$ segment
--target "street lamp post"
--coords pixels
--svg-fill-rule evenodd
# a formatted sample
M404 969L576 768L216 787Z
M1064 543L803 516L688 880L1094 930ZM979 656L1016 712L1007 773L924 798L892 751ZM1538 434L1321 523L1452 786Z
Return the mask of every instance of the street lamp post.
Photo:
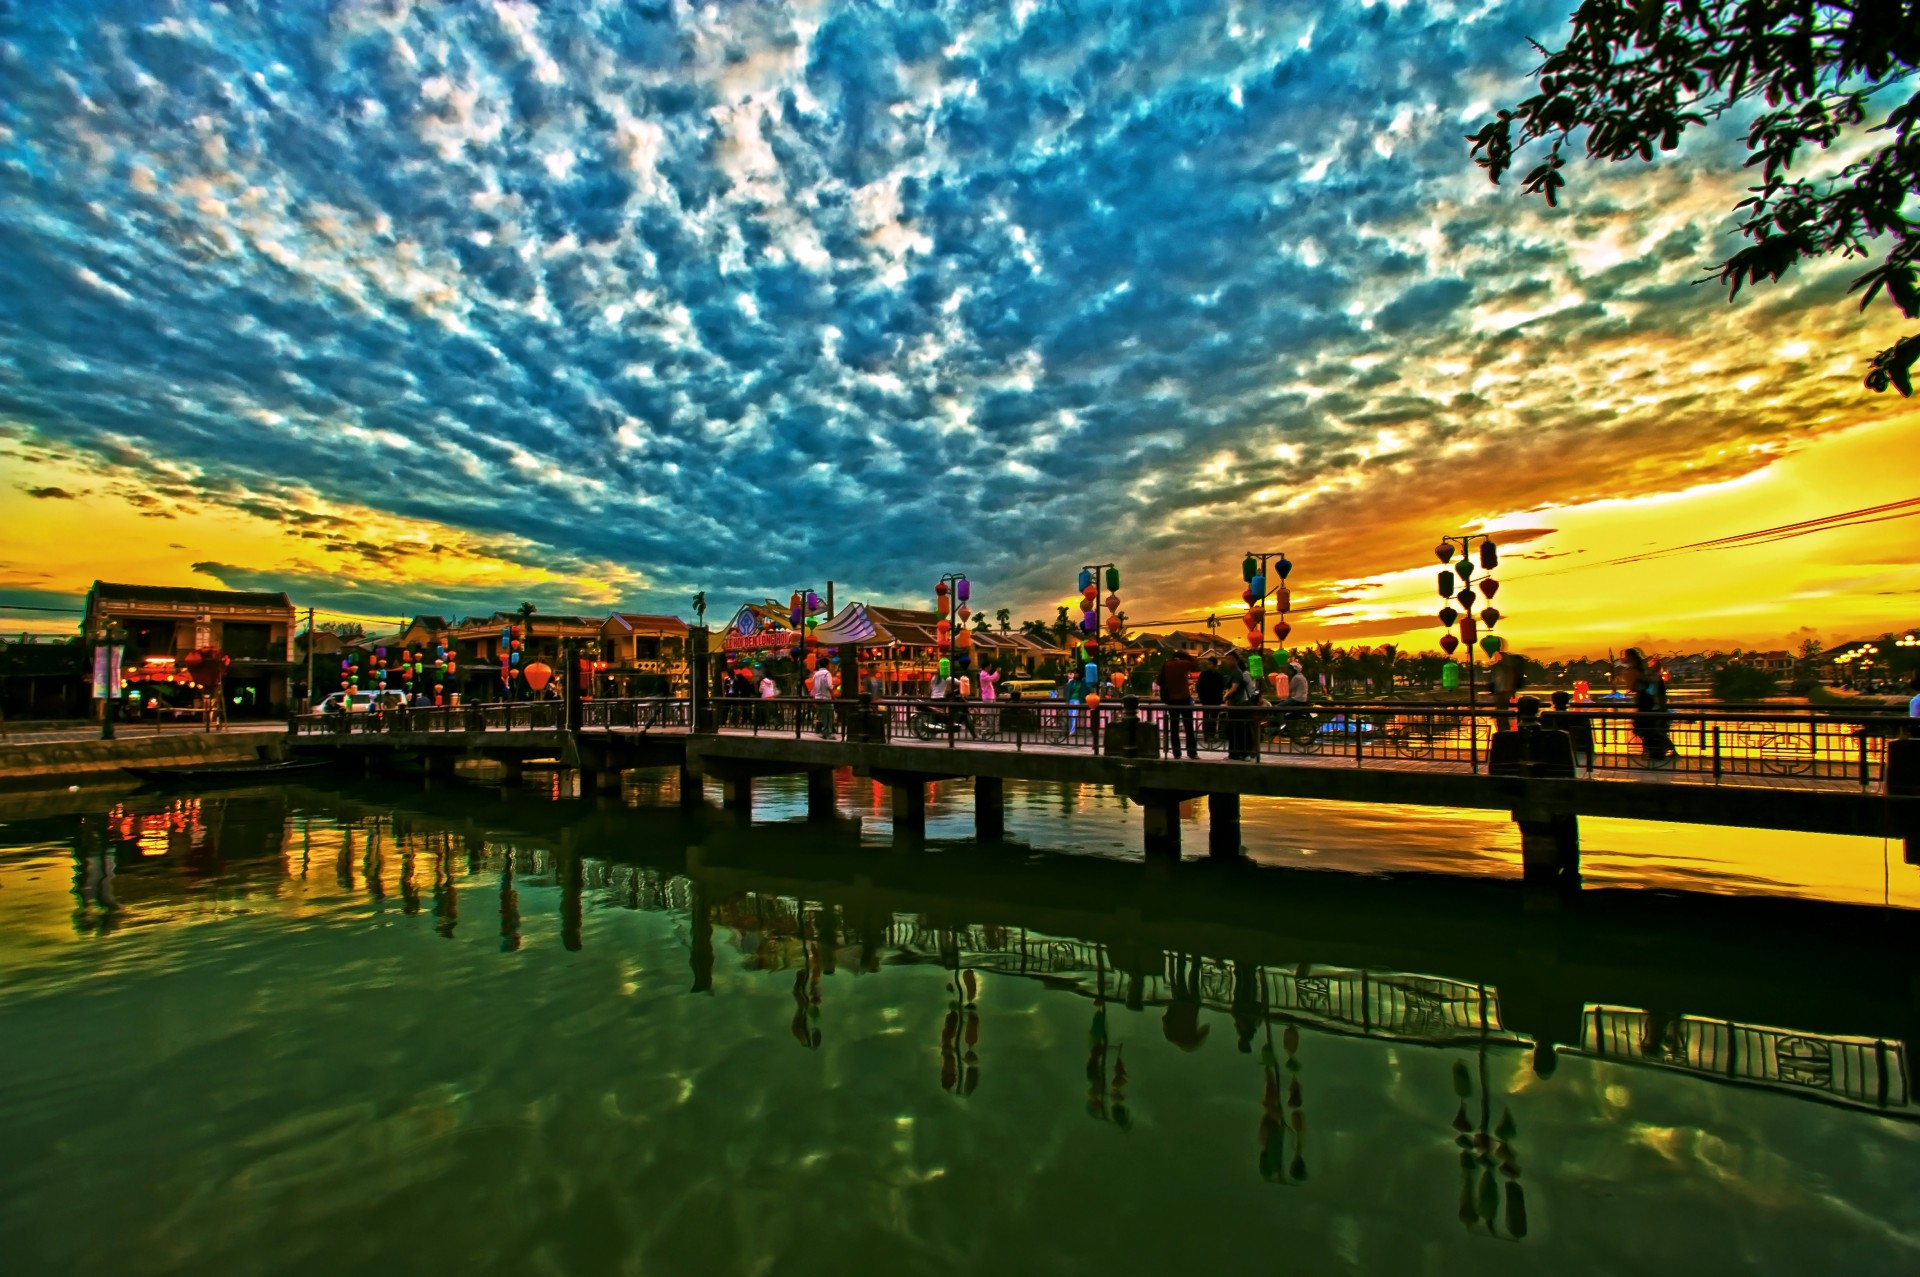
M957 661L957 631L960 625L959 614L970 598L970 581L964 572L953 571L941 574L936 585L936 602L940 605L937 612L945 626L945 647L949 678L956 677ZM938 678L938 656L936 656L936 678Z
M1247 625L1249 650L1263 650L1266 638L1265 607L1268 598L1275 600L1280 615L1274 624L1272 633L1276 644L1284 644L1292 629L1286 615L1290 610L1290 590L1286 583L1293 566L1284 551L1266 552L1247 551L1243 557L1242 570L1247 586L1244 596L1248 606ZM1279 581L1275 582L1272 574L1277 574Z

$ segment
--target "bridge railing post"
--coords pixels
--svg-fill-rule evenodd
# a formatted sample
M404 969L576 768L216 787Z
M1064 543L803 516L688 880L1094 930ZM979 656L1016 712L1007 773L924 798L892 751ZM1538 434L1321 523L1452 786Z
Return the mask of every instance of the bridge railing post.
M1717 720L1712 727L1712 773L1715 783L1719 783L1722 776L1722 732L1721 725Z

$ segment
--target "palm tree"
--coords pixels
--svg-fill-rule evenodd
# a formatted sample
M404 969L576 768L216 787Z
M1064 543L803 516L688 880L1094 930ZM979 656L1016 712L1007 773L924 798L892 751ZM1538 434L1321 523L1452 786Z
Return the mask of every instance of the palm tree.
M704 616L707 606L707 594L702 590L695 593L692 599L692 606L696 614L696 624L704 626Z
M1002 608L997 611L996 616L1000 632L1004 634L1011 632L1011 620L1012 614L1010 609Z
M1072 629L1072 624L1068 616L1068 608L1064 605L1057 607L1057 613L1053 628L1053 633L1055 640L1055 645L1063 649L1067 646L1068 637Z

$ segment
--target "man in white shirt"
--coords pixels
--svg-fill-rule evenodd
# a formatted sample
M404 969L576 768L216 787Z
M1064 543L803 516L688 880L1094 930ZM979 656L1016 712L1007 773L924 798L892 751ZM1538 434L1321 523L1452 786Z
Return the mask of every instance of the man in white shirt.
M823 737L832 737L835 730L832 678L831 670L825 665L820 665L813 673L810 680L812 695L819 705L818 732Z

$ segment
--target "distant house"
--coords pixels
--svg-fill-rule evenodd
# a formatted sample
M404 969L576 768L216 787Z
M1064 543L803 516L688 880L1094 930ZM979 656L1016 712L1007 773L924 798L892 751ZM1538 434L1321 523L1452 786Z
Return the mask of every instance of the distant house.
M285 593L250 592L184 587L151 586L95 581L87 595L83 633L95 636L115 624L127 635L124 679L132 690L147 682L159 689L179 689L186 654L199 649L216 648L230 659L222 690L230 717L277 716L287 711L296 611Z
M91 709L91 645L63 640L37 639L33 641L0 642L0 707L9 723L32 719L67 719L87 717Z
M666 615L614 612L602 623L599 631L600 655L607 668L602 673L605 687L616 696L668 693L684 696L689 686L689 669L686 650L689 627L682 619Z

